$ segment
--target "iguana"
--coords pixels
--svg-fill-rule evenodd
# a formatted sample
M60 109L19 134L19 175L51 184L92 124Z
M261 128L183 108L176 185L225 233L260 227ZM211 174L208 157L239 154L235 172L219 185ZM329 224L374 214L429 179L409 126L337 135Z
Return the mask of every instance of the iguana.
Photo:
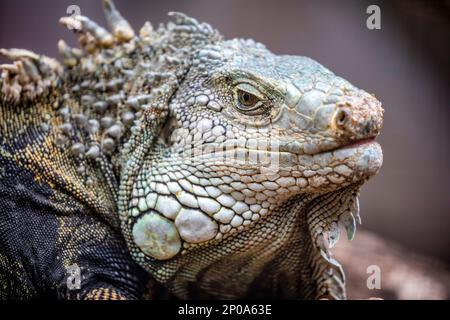
M170 13L174 20L154 30L147 21L137 35L110 0L103 3L110 32L85 16L64 17L59 21L78 35L81 49L70 48L62 39L58 44L63 64L51 58L20 49L0 50L13 64L1 65L0 98L0 297L4 299L58 298L101 299L122 299L157 298L168 294L181 299L204 298L331 298L346 298L344 272L329 250L338 240L341 226L345 228L348 238L352 240L359 215L358 197L361 185L378 171L382 163L382 150L374 139L380 132L383 115L381 104L374 96L354 86L311 59L304 57L273 54L260 43L242 39L226 40L209 25L180 13ZM75 289L67 286L68 269L74 265L80 268L81 286Z

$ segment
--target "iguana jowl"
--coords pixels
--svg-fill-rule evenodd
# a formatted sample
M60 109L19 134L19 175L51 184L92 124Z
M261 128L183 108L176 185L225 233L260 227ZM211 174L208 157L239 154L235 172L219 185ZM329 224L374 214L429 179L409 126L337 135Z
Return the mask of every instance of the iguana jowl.
M314 298L345 298L344 273L328 250L339 238L339 225L345 227L348 238L352 239L359 214L358 195L361 185L378 171L382 163L382 150L374 140L381 128L383 109L375 97L355 87L309 58L273 54L262 45L251 40L223 40L219 33L206 24L179 13L171 14L175 20L155 30L146 22L138 36L109 0L103 2L111 33L84 16L64 17L60 21L78 34L82 50L70 48L62 41L58 42L64 66L55 60L24 50L13 49L0 51L15 63L2 66L0 110L0 204L0 269L1 297L27 298L44 295L70 298L74 295L65 285L67 267L76 263L82 269L82 289L75 294L80 298L140 298L148 279L133 260L178 298L241 298L245 297Z

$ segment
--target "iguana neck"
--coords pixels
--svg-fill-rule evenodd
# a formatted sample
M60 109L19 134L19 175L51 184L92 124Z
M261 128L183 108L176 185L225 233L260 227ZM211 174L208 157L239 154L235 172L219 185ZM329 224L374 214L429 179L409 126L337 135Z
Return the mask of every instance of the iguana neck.
M314 236L320 223L312 222L318 213L327 210L330 215L322 223L336 223L340 212L344 210L353 199L356 185L347 188L318 196L300 195L291 198L276 208L256 224L253 229L249 229L217 245L205 249L199 248L196 255L181 260L175 274L166 284L175 295L181 298L214 298L218 299L259 298L287 298L296 299L300 297L305 299L328 298L345 298L344 275L339 263L332 258L330 252L324 247L320 248ZM199 256L212 258L210 259L195 259ZM342 198L342 203L335 199ZM214 252L215 257L207 252Z
M242 232L232 238L205 250L199 247L198 252L205 251L203 256L211 256L211 260L203 259L194 263L194 258L181 259L180 265L174 277L169 280L167 284L176 296L183 298L208 298L227 299L250 298L297 298L300 292L304 298L314 298L317 292L309 291L316 286L311 285L312 279L312 262L310 253L313 249L306 222L307 197L299 196L288 201L269 214L251 229ZM221 253L214 258L206 252ZM297 269L301 266L301 272Z

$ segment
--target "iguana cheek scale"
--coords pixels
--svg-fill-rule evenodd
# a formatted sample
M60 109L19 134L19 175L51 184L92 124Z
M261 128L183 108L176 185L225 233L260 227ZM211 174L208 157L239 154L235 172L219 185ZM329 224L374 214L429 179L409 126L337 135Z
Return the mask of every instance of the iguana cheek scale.
M383 118L381 103L372 95L354 86L311 59L299 56L275 55L255 40L226 40L210 26L180 13L172 13L173 21L156 29L147 22L137 34L109 0L103 3L110 32L84 16L65 17L60 20L79 36L81 49L69 48L62 39L58 44L63 63L25 50L0 50L14 64L2 65L0 117L3 121L1 158L33 173L34 181L48 185L54 191L51 200L56 209L66 212L77 210L89 212L112 228L115 236L123 237L132 259L179 298L207 297L226 298L269 296L307 298L345 298L345 278L341 267L328 250L339 240L341 226L345 228L348 239L353 238L359 214L358 196L361 185L378 172L382 162L382 149L374 140L381 130ZM57 233L62 240L74 225L61 218L58 222ZM76 255L63 254L66 264L76 260ZM75 208L59 203L69 196Z
M169 259L178 253L181 248L181 243L178 231L173 222L155 213L147 213L133 226L133 239L137 246L146 254L160 260Z

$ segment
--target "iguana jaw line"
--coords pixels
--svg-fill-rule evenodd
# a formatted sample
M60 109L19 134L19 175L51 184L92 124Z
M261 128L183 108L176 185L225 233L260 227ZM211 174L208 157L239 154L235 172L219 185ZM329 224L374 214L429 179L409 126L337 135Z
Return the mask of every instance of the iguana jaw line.
M351 148L358 147L364 144L369 144L375 142L375 137L369 137L371 138L366 138L357 140L349 143L340 148Z
M369 177L377 172L382 163L382 156L381 147L374 137L354 141L337 148L311 155L300 154L273 150L266 150L254 149L236 146L232 148L227 148L224 152L221 146L214 152L209 151L202 153L201 150L196 154L181 154L181 158L189 157L193 161L200 161L205 163L220 162L224 165L238 164L243 169L254 169L263 172L270 173L274 173L278 171L303 171L308 170L311 162L318 162L322 158L322 165L332 167L336 164L342 165L346 165L355 172L352 173L348 172L337 172L340 174L348 177L353 174L359 179L363 176ZM362 163L363 157L367 157L376 152L377 158L373 157L369 157L367 163ZM355 167L359 160L362 165ZM350 180L349 183L357 182L355 177L355 180Z

